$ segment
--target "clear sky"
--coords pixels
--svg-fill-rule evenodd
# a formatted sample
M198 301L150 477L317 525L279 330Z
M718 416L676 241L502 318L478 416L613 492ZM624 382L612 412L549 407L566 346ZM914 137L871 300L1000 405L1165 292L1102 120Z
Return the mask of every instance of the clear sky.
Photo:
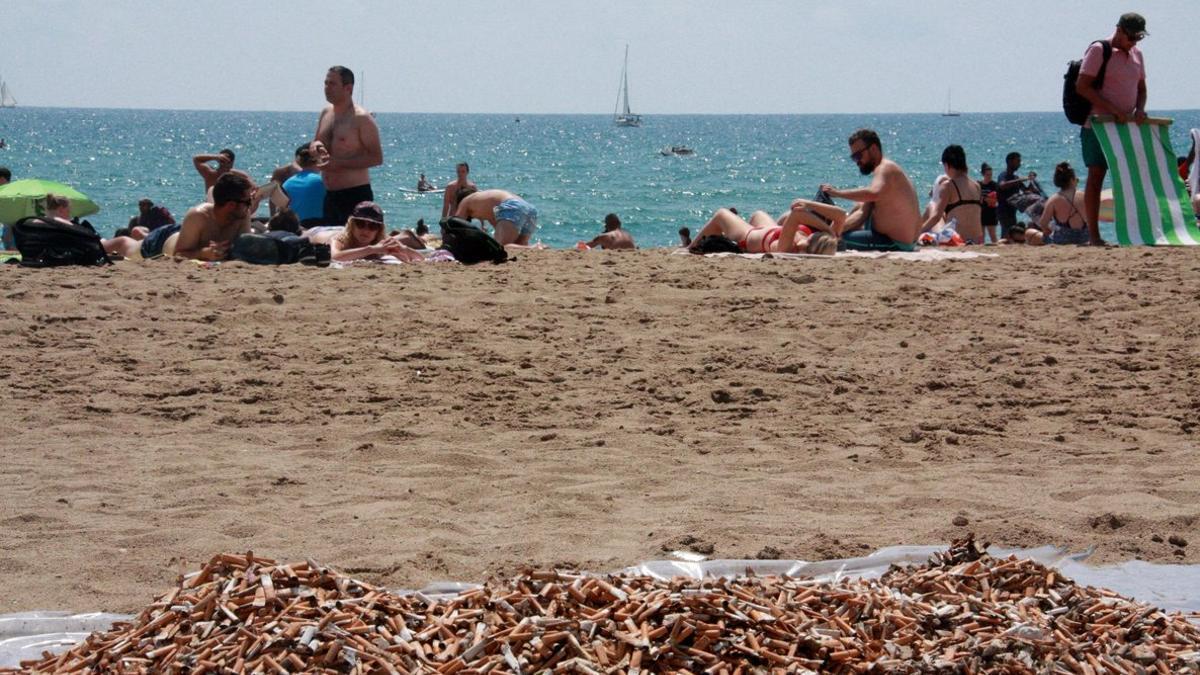
M951 91L954 108L969 112L1058 110L1066 61L1079 57L1090 40L1109 36L1121 12L1144 13L1151 36L1142 43L1146 57L1150 110L1200 107L1195 36L1200 23L1195 0L1150 1L1138 6L1107 0L1029 2L837 0L533 0L505 1L291 0L287 2L248 2L239 0L0 0L0 72L22 105L39 106L246 110L317 110L323 103L321 82L329 65L345 64L361 76L368 109L387 112L611 113L615 104L624 47L630 45L631 106L639 113L824 113L941 111Z

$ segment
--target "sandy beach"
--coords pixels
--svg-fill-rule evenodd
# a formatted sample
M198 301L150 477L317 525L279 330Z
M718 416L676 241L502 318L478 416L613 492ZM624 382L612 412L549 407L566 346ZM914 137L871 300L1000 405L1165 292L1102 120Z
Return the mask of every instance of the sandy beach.
M370 266L341 270L225 264L214 270L171 261L127 262L108 269L29 270L0 265L0 403L5 427L0 452L0 613L39 609L134 611L217 552L249 550L284 561L312 557L373 582L399 588L509 574L528 564L610 570L689 547L713 557L829 558L859 555L887 545L942 543L970 531L997 545L1096 547L1095 561L1200 562L1200 489L1195 482L1200 323L1195 250L996 247L996 258L946 262L702 259L656 251L620 253L534 252L504 266Z

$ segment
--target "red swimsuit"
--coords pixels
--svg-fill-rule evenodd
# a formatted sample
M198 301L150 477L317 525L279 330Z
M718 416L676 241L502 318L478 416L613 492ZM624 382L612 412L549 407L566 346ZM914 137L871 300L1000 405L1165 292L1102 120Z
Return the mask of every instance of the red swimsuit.
M763 236L761 243L761 250L756 252L762 253L769 252L771 244L775 243L781 236L783 228L782 226L776 226L769 229ZM751 253L748 248L748 238L750 233L737 243L742 252ZM808 227L804 225L798 225L798 232L806 236L812 236L812 230ZM755 231L751 229L751 233Z

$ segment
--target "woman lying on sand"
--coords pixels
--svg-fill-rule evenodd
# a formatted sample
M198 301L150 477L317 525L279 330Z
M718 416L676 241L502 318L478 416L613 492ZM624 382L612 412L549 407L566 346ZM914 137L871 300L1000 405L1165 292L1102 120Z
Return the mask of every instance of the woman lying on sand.
M101 239L102 245L107 255L115 255L127 258L138 258L141 241L128 236L117 236L110 239ZM68 224L72 224L70 213L70 203L67 197L51 194L47 194L45 199L47 208L47 217Z
M419 262L425 260L421 253L403 244L398 237L392 236L385 237L383 213L379 206L372 202L361 202L354 209L343 230L329 238L332 260L343 262L365 259L380 259L387 254L405 262Z
M798 199L793 202L790 210L777 221L764 211L757 211L752 214L748 223L729 209L723 208L718 210L710 221L698 232L691 245L693 251L702 238L709 235L719 235L732 239L743 253L805 253L825 255L833 255L837 248L837 235L845 224L846 212L836 206L808 200Z

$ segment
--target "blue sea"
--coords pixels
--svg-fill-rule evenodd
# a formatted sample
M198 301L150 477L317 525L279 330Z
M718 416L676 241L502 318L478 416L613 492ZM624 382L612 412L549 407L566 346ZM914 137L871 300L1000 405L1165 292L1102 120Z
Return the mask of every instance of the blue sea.
M781 213L795 196L811 197L822 181L846 188L867 182L848 157L846 137L858 127L869 126L881 133L886 153L906 169L923 195L941 171L940 155L945 144L963 144L973 171L985 160L1000 172L1007 152L1018 151L1024 156L1023 171L1037 170L1048 190L1055 163L1068 159L1082 172L1077 130L1059 112L1039 113L968 114L948 118L937 114L753 116L681 115L647 116L641 128L616 128L607 115L537 115L377 114L385 156L384 165L371 171L373 188L391 227L412 227L420 217L437 227L442 196L404 193L400 188L414 188L420 172L439 185L453 179L455 162L469 161L472 177L482 188L499 187L518 193L539 208L541 225L535 238L552 247L569 247L598 233L605 213L617 212L642 247L674 245L679 227L700 228L717 207L734 206L744 213L758 208ZM137 212L136 201L146 196L168 207L178 217L203 198L203 183L191 164L191 156L231 147L237 155L236 166L262 181L314 132L317 113L18 108L0 110L0 135L9 146L0 152L0 166L10 167L15 178L36 177L68 183L91 197L103 210L88 219L106 236ZM1188 152L1188 129L1200 126L1200 111L1156 111L1152 113L1175 118L1171 139L1179 155ZM662 156L661 147L686 144L697 152L694 156Z

